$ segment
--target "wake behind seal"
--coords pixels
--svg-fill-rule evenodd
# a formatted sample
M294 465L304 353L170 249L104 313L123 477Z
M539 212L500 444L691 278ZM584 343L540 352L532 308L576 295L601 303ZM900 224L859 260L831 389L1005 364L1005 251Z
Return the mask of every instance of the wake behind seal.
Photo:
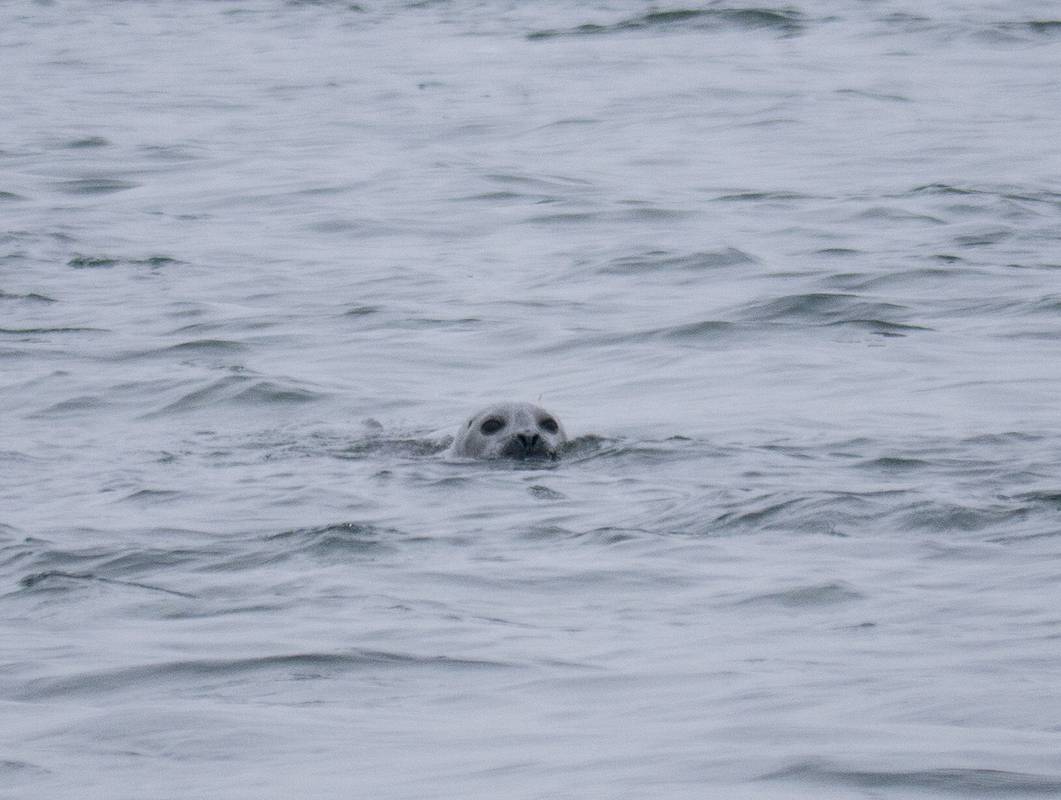
M502 402L481 409L462 425L451 448L452 455L459 457L489 459L540 460L556 460L567 441L566 433L556 416L536 405L524 402Z

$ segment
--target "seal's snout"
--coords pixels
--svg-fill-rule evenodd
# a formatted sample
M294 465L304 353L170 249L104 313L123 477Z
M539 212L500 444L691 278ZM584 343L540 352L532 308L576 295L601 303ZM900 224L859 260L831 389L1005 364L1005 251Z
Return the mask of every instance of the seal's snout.
M522 445L526 452L530 452L540 447L541 439L537 433L526 434L520 433L515 437Z
M540 434L532 432L520 432L512 435L505 444L502 453L505 457L521 459L548 458L551 454Z

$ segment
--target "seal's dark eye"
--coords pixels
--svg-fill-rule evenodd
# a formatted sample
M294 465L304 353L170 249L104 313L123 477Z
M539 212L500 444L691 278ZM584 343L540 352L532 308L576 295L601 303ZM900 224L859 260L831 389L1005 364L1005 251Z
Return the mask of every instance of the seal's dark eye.
M486 435L490 435L499 431L505 426L504 420L496 417L490 417L481 424L480 429L481 432Z
M547 417L539 421L540 427L550 433L557 433L559 428L558 424L554 418Z

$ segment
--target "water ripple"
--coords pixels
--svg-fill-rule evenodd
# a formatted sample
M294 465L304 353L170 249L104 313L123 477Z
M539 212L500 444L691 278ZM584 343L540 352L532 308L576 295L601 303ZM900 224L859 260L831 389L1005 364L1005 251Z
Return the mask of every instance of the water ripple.
M784 36L799 34L804 28L803 16L799 12L785 9L739 8L707 8L703 9L665 9L657 10L609 24L586 23L566 30L542 30L528 34L526 38L534 40L570 36L610 34L634 31L677 31L731 28L754 30L768 30Z

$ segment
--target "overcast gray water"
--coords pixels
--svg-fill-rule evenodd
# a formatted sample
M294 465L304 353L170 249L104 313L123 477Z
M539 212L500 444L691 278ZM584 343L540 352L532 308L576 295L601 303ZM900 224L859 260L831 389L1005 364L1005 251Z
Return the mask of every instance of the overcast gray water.
M0 798L306 798L583 800L597 798L1012 798L1061 797L1061 9L1056 2L796 2L781 6L714 3L176 1L61 0L0 3ZM451 459L445 448L467 414L495 399L535 400L559 416L574 440L560 463L528 466Z

